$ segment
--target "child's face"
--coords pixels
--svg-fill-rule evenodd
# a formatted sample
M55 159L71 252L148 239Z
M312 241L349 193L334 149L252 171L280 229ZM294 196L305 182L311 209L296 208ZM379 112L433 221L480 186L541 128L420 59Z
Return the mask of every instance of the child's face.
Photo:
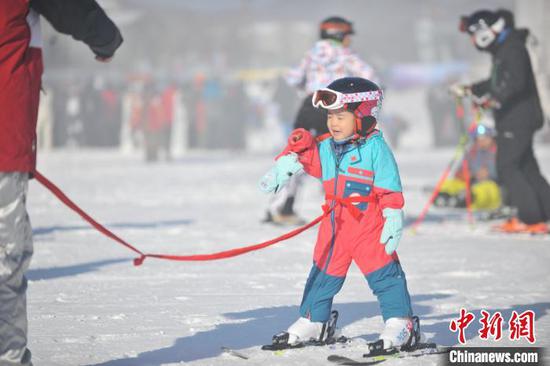
M355 115L351 112L341 109L339 110L329 110L328 113L327 126L331 135L336 141L343 140L351 136L355 133Z

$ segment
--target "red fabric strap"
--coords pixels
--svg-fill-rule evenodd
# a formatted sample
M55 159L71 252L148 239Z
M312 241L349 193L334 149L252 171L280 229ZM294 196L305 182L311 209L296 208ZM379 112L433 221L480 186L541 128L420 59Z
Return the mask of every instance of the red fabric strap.
M99 231L108 237L123 245L138 254L143 255L145 254L141 251L125 241L100 224L85 212L71 200L55 185L35 169L33 173L34 178L49 190L68 207L74 211L82 217L86 221Z
M253 245L247 246L210 254L184 255L154 254L146 254L119 237L96 221L71 200L55 185L36 170L32 173L36 179L40 183L57 197L62 202L68 207L77 213L97 230L103 234L131 250L140 255L139 257L134 259L134 265L138 266L142 264L146 257L178 261L207 261L228 258L244 254L253 251L262 249L293 237L314 226L322 220L327 215L331 212L333 208L324 209L324 213L309 223L290 232L268 241Z
M141 260L147 257L180 261L207 261L228 258L244 254L253 251L259 250L291 238L314 226L322 220L330 211L324 213L309 223L292 231L278 237L265 242L253 245L232 249L225 251L209 254L187 255L148 254L146 254L136 260Z
M358 220L360 219L363 212L356 207L353 203L372 202L376 201L375 195L361 196L340 197L332 194L326 194L325 199L328 201L334 201L339 204L347 208L355 219Z

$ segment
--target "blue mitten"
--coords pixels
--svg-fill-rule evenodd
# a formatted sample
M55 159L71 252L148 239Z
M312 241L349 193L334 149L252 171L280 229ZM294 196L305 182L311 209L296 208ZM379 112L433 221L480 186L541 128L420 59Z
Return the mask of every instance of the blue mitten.
M267 173L263 176L259 183L260 188L264 193L274 192L278 192L283 186L287 184L291 176L302 170L303 168L302 164L298 162L298 156L294 153L290 153L279 158L276 162L275 166Z
M384 208L383 213L385 220L380 240L381 244L385 245L385 250L387 254L391 255L397 248L402 235L404 216L402 209Z

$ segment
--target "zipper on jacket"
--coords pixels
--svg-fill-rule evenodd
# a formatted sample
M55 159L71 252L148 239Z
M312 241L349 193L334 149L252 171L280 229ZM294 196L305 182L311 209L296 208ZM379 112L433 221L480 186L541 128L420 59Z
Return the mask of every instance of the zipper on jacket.
M332 229L331 234L331 242L327 256L325 264L321 269L321 273L327 275L327 271L332 255L335 242L335 233L336 229L335 220L335 213L333 209L331 212L331 225ZM340 157L336 156L336 151L331 147L331 151L333 155L335 162L336 172L335 177L333 194L336 197L337 192L339 172L340 168L340 164L343 159L345 154L353 150L353 148L343 152ZM323 278L320 282L316 283L316 286L311 288L309 296L313 296L310 294L315 291L316 293L321 288L324 283L326 278ZM333 201L331 208L334 208L336 205L336 201ZM311 304L308 309L309 314L311 311Z

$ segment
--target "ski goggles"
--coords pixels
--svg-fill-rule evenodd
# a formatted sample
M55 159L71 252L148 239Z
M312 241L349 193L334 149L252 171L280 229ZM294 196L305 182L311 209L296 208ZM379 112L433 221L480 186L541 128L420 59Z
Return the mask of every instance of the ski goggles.
M339 32L347 34L355 34L353 27L351 24L341 23L330 22L326 22L321 24L320 29L329 32Z
M368 101L378 101L382 99L382 93L380 90L346 94L329 89L325 88L316 91L313 95L312 100L313 107L333 110L343 108L345 104Z

